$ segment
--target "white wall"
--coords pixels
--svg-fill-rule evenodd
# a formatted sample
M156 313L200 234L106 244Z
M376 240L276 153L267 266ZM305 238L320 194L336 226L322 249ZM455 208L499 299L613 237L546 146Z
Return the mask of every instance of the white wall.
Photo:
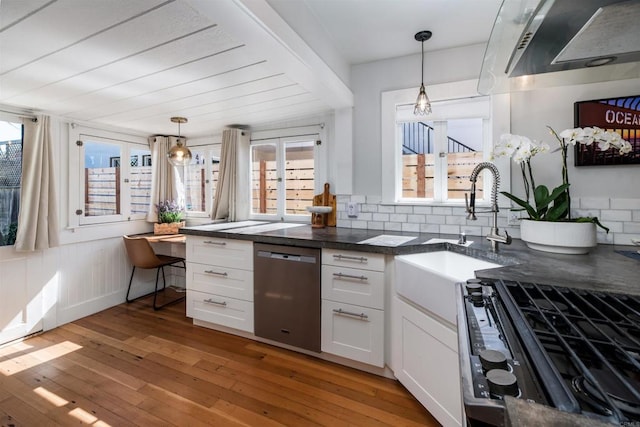
M531 138L547 142L552 149L558 147L557 140L550 134L546 126L550 126L559 132L567 128L572 128L574 123L574 102L588 100L631 95L638 95L640 91L640 79L625 80L548 88L511 93L511 133L525 135ZM636 165L602 166L573 167L574 153L570 152L568 162L572 197L581 197L640 198L640 188L638 184L640 176L640 167ZM561 183L561 165L559 153L550 153L533 160L535 173L536 184L545 184L553 188ZM513 191L522 193L522 183L519 175L513 173L512 178Z
M344 227L363 228L394 231L414 231L455 234L462 232L473 235L486 235L488 225L484 216L474 223L465 219L463 208L421 206L394 206L381 204L382 185L381 176L389 161L381 157L381 92L415 87L417 93L420 81L420 55L414 55L354 66L352 70L352 88L355 99L353 157L354 192L341 194L338 205L338 225ZM640 170L638 165L616 166L574 167L572 151L569 157L569 174L572 193L572 215L577 216L596 216L611 229L610 234L598 231L598 241L602 243L629 244L632 238L640 238L640 189L638 185ZM556 142L548 132L546 124L558 131L573 127L574 102L585 100L638 94L640 79L580 84L567 84L575 74L564 73L545 74L536 88L511 93L511 132L547 142L553 147ZM428 94L429 85L478 78L484 53L484 45L475 45L446 51L430 52L425 55L425 82ZM561 179L560 156L555 152L535 160L536 184L559 185ZM511 193L524 194L519 169L512 166ZM519 238L518 225L509 225L507 219L508 210L499 214L499 227ZM344 211L347 202L361 204L361 213L358 218L348 217Z
M381 171L384 166L381 154L381 92L415 87L417 96L420 84L421 54L402 57L358 65L352 67L352 88L355 102L353 117L354 139L354 193L360 195L381 195ZM425 74L424 78L427 94L429 93L429 85L478 78L484 53L485 45L481 44L443 51L425 52Z

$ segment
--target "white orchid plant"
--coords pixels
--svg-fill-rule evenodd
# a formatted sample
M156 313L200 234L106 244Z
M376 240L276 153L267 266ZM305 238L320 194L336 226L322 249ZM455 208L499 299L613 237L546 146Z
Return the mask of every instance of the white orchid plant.
M507 192L500 192L520 207L513 210L526 210L530 219L542 221L557 221L568 220L580 222L592 222L608 232L608 228L604 227L596 217L571 218L570 208L571 204L567 163L568 147L578 144L590 145L596 143L599 150L604 151L612 149L618 150L620 155L626 155L632 151L632 146L616 132L604 130L597 127L591 127L567 129L558 134L552 128L548 127L551 133L559 143L559 147L553 151L560 151L562 158L562 184L551 191L544 185L536 186L531 161L538 154L545 153L551 151L549 145L518 135L504 134L494 146L492 157L511 157L520 166L525 190L525 199L519 198ZM533 192L533 204L529 203Z

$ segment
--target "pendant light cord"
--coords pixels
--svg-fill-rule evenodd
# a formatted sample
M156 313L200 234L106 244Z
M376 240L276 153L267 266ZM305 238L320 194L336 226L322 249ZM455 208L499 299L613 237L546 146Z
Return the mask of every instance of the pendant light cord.
M422 48L421 71L421 85L424 85L424 40L422 40L421 43Z

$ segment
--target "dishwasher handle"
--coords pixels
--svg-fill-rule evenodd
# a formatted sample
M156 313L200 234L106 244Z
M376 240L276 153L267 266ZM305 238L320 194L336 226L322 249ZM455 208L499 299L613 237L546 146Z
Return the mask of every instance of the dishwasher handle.
M307 255L303 255L286 253L269 251L257 250L257 256L259 257L272 259L286 261L301 262L316 264L316 257Z

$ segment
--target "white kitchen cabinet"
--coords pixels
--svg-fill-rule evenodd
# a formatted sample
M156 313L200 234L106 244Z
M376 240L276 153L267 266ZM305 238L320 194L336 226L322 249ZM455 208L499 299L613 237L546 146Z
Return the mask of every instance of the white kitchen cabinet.
M210 323L250 332L253 332L254 326L253 302L232 298L227 296L187 290L187 316Z
M188 236L186 248L187 272L187 316L197 320L254 333L253 311L253 243L249 241L193 236Z
M322 253L322 351L379 367L384 367L385 317L384 312L385 290L385 255L329 249L324 249Z
M391 336L392 343L391 366L395 376L443 426L460 426L462 422L462 406L459 363L457 345L457 333L446 323L442 323L395 295L392 299L392 326Z
M322 351L380 367L384 366L384 311L382 310L326 300L322 300Z

